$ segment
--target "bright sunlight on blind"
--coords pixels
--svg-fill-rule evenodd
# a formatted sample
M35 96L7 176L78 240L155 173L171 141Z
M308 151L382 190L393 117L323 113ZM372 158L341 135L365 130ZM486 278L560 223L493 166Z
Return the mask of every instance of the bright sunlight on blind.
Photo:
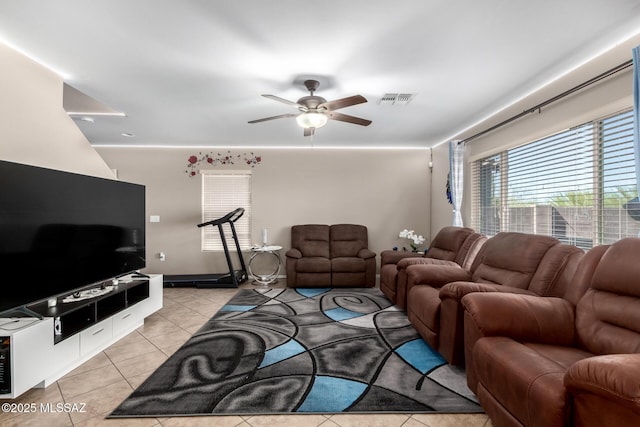
M640 230L640 222L631 217L626 204L637 196L633 147L633 115L631 110L607 118L588 123L534 142L475 161L472 165L472 222L475 229L490 236L502 231L511 231L554 236L564 242L587 249L599 244L608 244L625 237L637 237Z
M202 172L202 223L219 218L240 207L245 209L243 216L234 223L236 231L241 248L247 248L251 246L251 171L215 171L207 170ZM217 226L202 227L201 247L202 251L213 251L224 250ZM227 243L231 251L235 250L232 234L229 227L227 223L223 227Z

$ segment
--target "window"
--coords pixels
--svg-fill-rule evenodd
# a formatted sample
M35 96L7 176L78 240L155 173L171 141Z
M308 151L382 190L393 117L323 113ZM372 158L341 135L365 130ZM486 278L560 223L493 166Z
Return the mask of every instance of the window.
M245 209L244 215L234 223L236 231L241 248L247 248L251 246L251 171L216 171L206 170L202 172L202 222L206 222L220 217L240 207ZM217 227L208 226L201 229L201 251L214 251L223 250L222 241ZM230 250L235 251L235 245L229 225L223 225L226 240Z
M559 133L476 161L472 163L472 224L478 231L492 236L501 231L513 231L554 236L562 241L587 249L595 245L611 243L625 237L638 236L640 222L633 219L625 205L637 196L633 142L633 111L627 111L607 118L588 123Z

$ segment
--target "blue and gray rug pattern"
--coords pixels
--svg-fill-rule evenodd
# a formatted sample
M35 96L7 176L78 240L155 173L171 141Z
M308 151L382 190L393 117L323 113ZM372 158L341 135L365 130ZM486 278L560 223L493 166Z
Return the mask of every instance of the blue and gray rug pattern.
M377 289L314 289L241 289L228 303L161 366L112 413L110 417L120 417L237 414L420 412L472 413L483 411L467 387L464 371L449 365L421 339L403 312L399 310Z

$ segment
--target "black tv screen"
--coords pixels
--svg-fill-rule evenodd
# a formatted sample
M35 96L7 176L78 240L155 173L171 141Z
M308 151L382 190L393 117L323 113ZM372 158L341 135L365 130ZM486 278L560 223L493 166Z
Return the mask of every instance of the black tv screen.
M4 161L0 161L0 313L35 302L61 295L144 268L145 264L145 187L141 185L65 172Z

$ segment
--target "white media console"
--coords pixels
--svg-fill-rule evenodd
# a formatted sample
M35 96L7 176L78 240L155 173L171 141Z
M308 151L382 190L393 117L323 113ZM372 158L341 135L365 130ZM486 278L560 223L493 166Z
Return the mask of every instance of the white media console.
M125 277L121 279L111 292L95 298L63 304L61 297L55 306L49 307L46 301L42 303L29 306L30 309L43 316L42 320L35 318L0 319L0 336L9 346L9 362L2 366L10 371L2 373L5 378L10 378L10 393L0 393L0 398L14 398L35 387L46 387L142 325L146 317L162 308L163 302L163 275L151 275L149 279Z

